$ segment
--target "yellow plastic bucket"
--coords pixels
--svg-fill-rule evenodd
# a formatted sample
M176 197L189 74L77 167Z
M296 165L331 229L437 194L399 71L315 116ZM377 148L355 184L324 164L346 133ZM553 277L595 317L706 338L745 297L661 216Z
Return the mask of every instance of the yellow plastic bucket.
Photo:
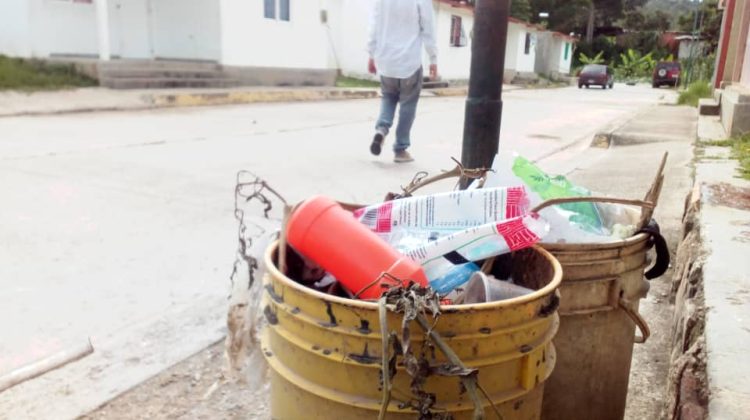
M268 249L265 257L269 270L264 280L266 291L264 312L269 323L262 336L263 353L271 369L271 414L274 419L329 419L348 420L377 418L381 400L380 379L381 342L377 303L339 298L304 287L282 274L275 266L276 243ZM532 294L508 300L473 305L445 306L435 328L466 366L478 369L478 381L506 419L539 419L544 384L554 368L556 356L552 341L560 322L556 311L560 301L556 291L562 276L560 265L550 253L538 247L514 253L511 258L513 277L517 283L537 290ZM449 412L457 419L471 418L474 406L457 377L430 376L425 385L425 390L436 394L435 411ZM389 419L415 418L416 412L398 406L410 398L410 378L400 365L393 381L393 392L387 415ZM421 348L424 337L416 323L411 330L415 354ZM401 315L388 312L388 327L392 330L401 325ZM439 350L435 350L435 364L447 361ZM486 409L486 418L493 418L492 410Z
M644 342L649 336L648 325L638 313L639 300L647 294L650 285L644 280L644 269L647 264L647 252L649 248L649 235L642 233L623 241L605 244L541 244L559 260L564 274L560 288L561 300L559 311L561 319L560 329L554 340L557 353L557 364L545 387L542 419L548 420L576 420L580 419L619 420L624 417L633 347L634 342ZM641 336L635 336L636 325L641 329Z

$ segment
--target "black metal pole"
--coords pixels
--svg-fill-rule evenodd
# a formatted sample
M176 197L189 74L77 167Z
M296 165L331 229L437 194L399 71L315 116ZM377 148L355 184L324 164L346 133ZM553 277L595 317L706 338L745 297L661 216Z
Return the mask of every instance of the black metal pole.
M462 155L462 164L467 168L490 167L494 157L498 151L502 109L501 97L509 13L509 0L477 0L475 6L471 65L468 96L466 103Z

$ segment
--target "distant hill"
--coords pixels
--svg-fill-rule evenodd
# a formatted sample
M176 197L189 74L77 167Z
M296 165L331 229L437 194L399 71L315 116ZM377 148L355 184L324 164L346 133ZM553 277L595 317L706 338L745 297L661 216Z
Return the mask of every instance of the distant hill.
M672 19L672 27L676 29L678 16L694 11L702 4L696 0L695 1L685 0L649 0L643 7L643 12L656 11L660 11L668 13Z

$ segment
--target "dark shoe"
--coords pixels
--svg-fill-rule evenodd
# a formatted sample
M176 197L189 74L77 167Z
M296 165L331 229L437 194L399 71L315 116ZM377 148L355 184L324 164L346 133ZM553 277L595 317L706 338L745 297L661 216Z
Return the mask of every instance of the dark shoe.
M394 158L394 162L399 163L404 163L414 161L414 159L406 150L402 150L400 151L396 151L395 154Z
M377 132L374 136L373 140L370 146L370 150L372 154L376 156L380 155L384 141L384 136L381 132Z

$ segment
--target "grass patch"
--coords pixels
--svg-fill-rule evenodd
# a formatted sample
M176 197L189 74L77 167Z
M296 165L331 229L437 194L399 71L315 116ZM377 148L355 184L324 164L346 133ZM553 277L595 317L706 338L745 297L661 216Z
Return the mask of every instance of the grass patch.
M336 80L335 87L350 88L375 88L380 87L380 83L375 81L342 76L339 76Z
M699 99L711 97L712 91L709 82L703 81L697 81L692 83L684 90L679 93L678 104L683 105L689 105L695 107L697 107Z
M699 146L704 146L709 147L707 146L726 147L731 147L736 142L732 139L726 139L722 140L698 141Z
M731 157L739 162L738 172L740 177L746 179L750 180L750 132L743 135L723 140L705 141L701 141L696 144L695 155L695 160L722 159L714 156L706 156L706 152L705 147L709 146L726 147L731 147Z
M742 178L750 180L750 132L744 135L733 139L732 151L733 157L739 161L740 166L739 171Z
M47 63L39 60L29 60L17 58L12 58L0 55L0 90L21 90L25 91L44 90L49 90L76 87L96 86L97 81L77 71L74 65L68 64Z

